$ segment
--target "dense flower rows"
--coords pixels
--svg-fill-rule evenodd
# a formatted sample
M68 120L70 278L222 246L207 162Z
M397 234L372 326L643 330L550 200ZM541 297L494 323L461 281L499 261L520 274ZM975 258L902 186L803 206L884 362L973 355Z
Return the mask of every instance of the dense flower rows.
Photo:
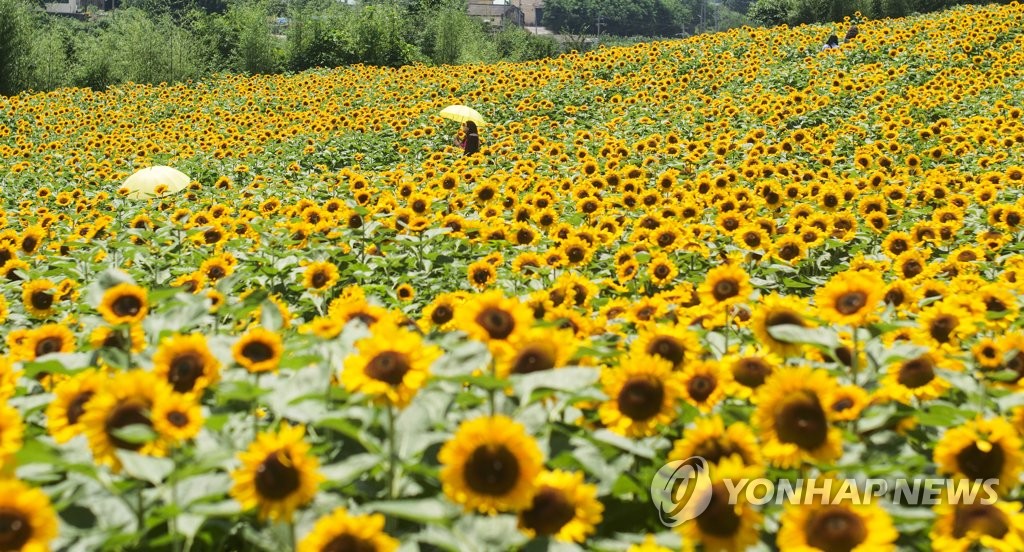
M1024 8L1015 4L863 24L859 37L835 51L818 52L825 27L750 29L522 64L459 67L351 68L289 76L223 77L207 83L70 90L0 99L0 311L4 340L0 368L0 550L397 550L501 550L537 546L601 550L780 550L1024 549L1021 494L1024 357L1020 312L1024 281L1024 133L1020 90L1024 84ZM998 480L995 502L940 500L936 506L905 505L885 495L870 503L729 504L726 481L763 476L775 481L811 478ZM708 508L674 530L662 525L649 485L662 464L696 456L712 463ZM152 164L172 164L194 178L186 192L146 201L128 200L119 185L132 171ZM481 154L465 158L450 144L455 127L435 114L453 102L473 105L487 117Z

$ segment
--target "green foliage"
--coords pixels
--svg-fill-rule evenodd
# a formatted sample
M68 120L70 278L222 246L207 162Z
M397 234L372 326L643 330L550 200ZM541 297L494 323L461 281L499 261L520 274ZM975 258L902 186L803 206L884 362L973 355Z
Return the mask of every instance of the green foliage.
M509 26L495 35L497 53L500 58L512 61L526 61L555 56L558 49L557 43L552 37L538 36L518 27Z
M48 90L71 84L69 76L69 64L68 53L70 46L70 31L66 24L55 24L39 28L35 34L28 53L30 77L29 83L31 88L39 90Z
M25 0L0 0L0 94L13 94L25 87L29 61L27 54L31 43L34 25L31 16L29 3Z
M284 60L282 41L272 35L269 23L270 11L266 2L255 0L247 0L230 6L226 14L227 25L232 37L233 48L230 57L230 68L236 71L250 74L279 72Z
M747 16L752 20L765 26L776 26L788 23L790 14L793 8L792 0L758 0L751 5Z
M395 67L407 64L423 58L418 49L406 40L411 31L403 14L398 5L392 2L362 6L355 19L354 32L356 51L361 62L369 65L390 66Z
M319 2L293 8L289 12L290 23L287 34L288 42L288 67L292 70L299 71L315 67L333 67L355 63L359 60L354 35L352 31L353 15L351 8L334 2Z
M688 0L549 0L545 2L543 22L545 26L557 32L566 32L571 33L586 32L624 36L675 36L687 25L690 14L694 13L692 3Z

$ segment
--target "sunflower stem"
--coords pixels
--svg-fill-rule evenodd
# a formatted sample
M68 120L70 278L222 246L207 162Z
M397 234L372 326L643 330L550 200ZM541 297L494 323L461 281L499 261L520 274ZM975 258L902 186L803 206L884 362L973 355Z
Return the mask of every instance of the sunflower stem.
M392 500L396 498L397 482L397 466L398 462L397 445L397 441L395 427L395 417L394 406L389 400L387 410L388 435L389 447L388 480L388 499Z
M853 343L853 352L851 361L852 379L853 386L858 386L859 352L858 325L854 325L852 335L853 333L852 345ZM859 415L852 420L852 430L854 434L859 434Z
M253 440L255 441L259 433L259 401L258 396L253 399L252 425L253 435ZM254 374L255 386L256 390L259 391L260 375L262 374L258 372Z
M145 526L145 507L143 493L145 483L140 481L139 484L136 495L136 506L137 526L138 536L140 540L143 540L146 533Z
M288 534L289 544L292 551L297 550L297 545L295 525L294 521L290 521L287 523L288 527Z
M168 482L170 486L171 504L172 515L169 520L172 539L172 545L174 552L181 552L182 548L178 538L178 528L177 524L178 514L177 510L178 506L177 485L176 477L178 465L177 460L177 454L173 450L170 456L173 463L173 470L168 478Z
M722 354L723 356L727 356L729 353L729 345L730 317L730 306L726 304L725 311L725 326L723 332L724 340L724 344Z

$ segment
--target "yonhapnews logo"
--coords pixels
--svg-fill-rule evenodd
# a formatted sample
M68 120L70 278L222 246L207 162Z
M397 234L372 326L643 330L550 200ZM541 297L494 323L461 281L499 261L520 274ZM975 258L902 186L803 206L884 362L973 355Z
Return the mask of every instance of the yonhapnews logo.
M702 457L697 456L686 459L667 463L655 474L651 484L651 497L658 510L661 522L668 527L675 527L689 520L694 519L706 510L711 500L711 482L708 462Z
M871 503L882 497L895 504L910 506L933 506L941 503L991 505L997 501L998 479L977 480L934 478L904 479L844 479L827 477L772 480L767 478L721 479L712 484L709 461L696 455L687 459L667 463L656 473L651 483L651 498L664 525L674 527L696 518L708 508L714 493L734 505L744 502L755 506L792 504L853 505Z

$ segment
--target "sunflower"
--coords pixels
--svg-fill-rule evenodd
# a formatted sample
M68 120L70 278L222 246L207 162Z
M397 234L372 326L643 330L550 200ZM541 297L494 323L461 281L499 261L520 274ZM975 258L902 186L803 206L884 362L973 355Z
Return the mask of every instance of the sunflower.
M962 425L948 429L940 440L935 444L934 457L938 473L951 474L956 481L964 479L975 481L998 480L996 490L1004 495L1015 486L1022 467L1021 439L1012 424L1002 417L984 419L979 417Z
M846 271L838 274L816 292L816 303L821 317L836 324L861 325L871 320L875 313L876 307L881 301L884 295L884 284L878 274Z
M650 282L658 287L664 287L670 285L674 279L678 276L678 270L675 264L666 256L662 254L658 254L651 259L647 267L647 275Z
M944 350L959 351L960 336L971 333L975 326L976 317L969 311L947 300L934 303L921 311L917 318L918 328L918 334L923 341Z
M703 283L699 286L697 291L702 305L710 306L715 305L721 305L725 306L746 300L752 290L747 273L742 268L732 265L723 265L712 269L708 272Z
M187 274L181 275L171 282L171 286L183 288L190 293L195 294L202 290L206 282L206 278L204 274L200 272L195 272Z
M519 423L503 416L479 418L462 423L452 438L442 446L437 457L441 465L440 477L444 493L453 501L463 506L466 510L492 514L499 511L522 510L530 507L536 490L535 483L543 467L543 456L536 442Z
M944 497L934 508L936 518L930 533L932 549L947 552L966 552L977 549L982 549L997 552L1017 552L1024 549L1024 514L1021 513L1021 502L998 500L990 504L979 501L950 501Z
M783 341L772 336L770 330L773 326L792 325L806 328L813 327L813 323L808 319L808 306L801 298L790 296L783 296L773 292L769 295L763 296L757 304L751 317L750 328L760 343L773 352L783 357L791 356L799 353L803 346L798 343Z
M530 308L515 298L506 298L501 290L493 290L476 296L460 307L455 316L455 327L467 333L470 338L487 343L494 341L507 341L516 333L526 331L532 325L533 319Z
M41 490L30 487L16 479L0 479L0 546L3 550L25 552L45 552L50 550L49 543L58 536L58 519L47 495Z
M883 552L896 550L895 541L899 536L888 513L877 503L861 503L849 504L839 500L830 500L825 504L819 499L813 503L789 503L781 516L777 544L781 552L807 552L841 550L853 552ZM830 489L837 490L841 488L839 484L832 484Z
M396 287L395 292L398 299L403 302L408 302L412 301L415 297L415 290L412 285L406 283L402 283Z
M257 507L260 520L277 520L290 522L296 509L310 502L316 494L318 486L323 477L318 471L319 463L317 456L309 454L311 446L303 440L305 426L292 426L283 422L277 433L261 432L247 450L237 455L243 465L231 472L233 483L229 493L247 510Z
M55 397L46 408L47 427L49 432L57 443L65 443L76 435L83 432L85 428L82 422L82 417L86 410L90 400L103 386L107 377L94 369L89 369L59 383L53 390Z
M22 420L18 410L4 403L0 403L0 473L5 473L10 466L14 456L21 448L23 440L24 428Z
M4 356L0 356L0 400L5 400L13 396L17 390L17 381L20 373L14 369L14 365L8 357Z
M442 331L451 331L454 326L453 322L457 308L465 301L465 294L458 292L449 292L437 295L429 305L424 310L419 323L421 330L425 332L434 329Z
M151 456L163 456L166 451L165 443L161 439L139 440L126 440L118 431L131 427L153 428L151 412L155 404L171 391L168 385L151 373L135 370L128 372L117 373L110 379L93 395L80 419L84 427L95 462L109 466L117 472L120 468L120 462L115 454L117 449L128 450Z
M914 357L904 359L889 366L886 375L881 381L882 388L877 395L881 398L894 400L907 405L913 405L917 401L925 401L941 397L950 387L949 382L939 376L938 369L943 368L949 369L942 355L932 352L925 352Z
M834 392L827 400L827 407L832 413L833 420L838 421L851 421L857 419L864 408L866 408L872 399L864 389L856 385L846 385L837 388Z
M696 419L694 427L686 430L681 439L677 440L668 456L668 461L683 460L696 456L704 458L709 464L716 465L726 459L737 457L744 466L760 466L762 462L758 441L751 428L742 422L733 422L726 428L723 420L719 415L710 417Z
M418 335L389 323L375 325L372 337L359 340L356 345L359 354L347 356L340 380L350 393L360 393L376 398L382 399L403 409L428 379L431 364L442 354L438 347L424 344Z
M494 350L496 374L500 377L507 377L511 374L526 374L566 366L577 350L577 339L571 331L565 329L543 328L533 328L524 332L517 333L511 338L506 346L498 347Z
M148 311L147 291L139 286L129 283L122 283L109 288L104 293L97 309L107 323L114 325L139 323L146 315Z
M400 542L384 532L385 519L381 514L361 515L351 515L344 507L339 507L328 515L320 518L311 531L298 545L297 552L336 552L348 551L371 552L393 552L398 549Z
M181 393L200 391L217 382L220 377L220 363L209 350L205 337L201 334L174 335L161 342L153 357L153 372L173 387L174 391Z
M602 369L601 382L605 393L610 399L600 406L599 415L603 424L615 433L631 437L652 436L659 428L672 422L676 415L677 401L685 392L678 374L673 372L671 363L659 357L643 354L631 354L621 360L618 367Z
M324 293L330 290L339 280L339 270L336 265L328 261L316 261L307 264L303 276L303 284L304 288L314 293Z
M834 392L837 384L825 372L806 368L781 369L772 375L758 391L756 398L757 408L752 417L753 424L760 432L763 453L770 463L784 469L800 466L802 462L827 461L837 459L842 453L842 443L840 431L831 425L831 413L822 402Z
M44 279L40 280L34 280L24 283L22 287L22 298L26 311L33 316L37 318L46 318L56 313L54 306L56 299L56 287L52 281Z
M47 354L73 352L76 345L76 339L72 331L62 324L47 324L26 332L25 340L17 347L12 349L12 356L17 360L33 360Z
M703 413L707 414L725 397L727 388L731 388L732 372L724 369L720 363L712 361L693 361L686 364L680 375L680 382L684 390L683 397L687 399L689 403Z
M535 481L536 492L529 507L519 512L519 527L528 537L549 536L559 541L582 543L595 529L602 519L603 505L597 498L597 489L593 485L585 484L582 472L542 471Z
M283 339L278 333L262 328L252 328L232 346L232 354L235 361L251 373L276 371L283 355Z
M659 357L671 362L674 370L680 370L686 362L697 357L701 349L697 336L684 324L667 325L650 323L644 325L633 342L630 349L635 354L645 354Z
M762 517L748 501L740 500L735 504L730 504L730 490L725 481L739 482L759 477L763 471L761 467L744 464L735 456L721 459L715 469L710 470L710 479L704 482L699 479L692 496L710 494L707 507L696 517L683 523L679 528L683 535L688 551L696 548L692 545L699 542L705 551L730 552L739 552L747 550L759 542L759 529Z
M470 264L467 269L467 277L471 286L479 290L484 290L493 285L496 281L497 277L495 267L490 263L485 260L481 260Z
M203 426L203 418L200 405L192 394L169 393L163 396L154 406L152 412L152 420L154 428L160 437L170 443L187 441L195 437Z
M115 328L107 326L101 326L94 329L89 336L89 345L95 349L110 348L124 351L129 350L135 353L142 352L146 346L146 337L141 324L134 324L128 327Z

